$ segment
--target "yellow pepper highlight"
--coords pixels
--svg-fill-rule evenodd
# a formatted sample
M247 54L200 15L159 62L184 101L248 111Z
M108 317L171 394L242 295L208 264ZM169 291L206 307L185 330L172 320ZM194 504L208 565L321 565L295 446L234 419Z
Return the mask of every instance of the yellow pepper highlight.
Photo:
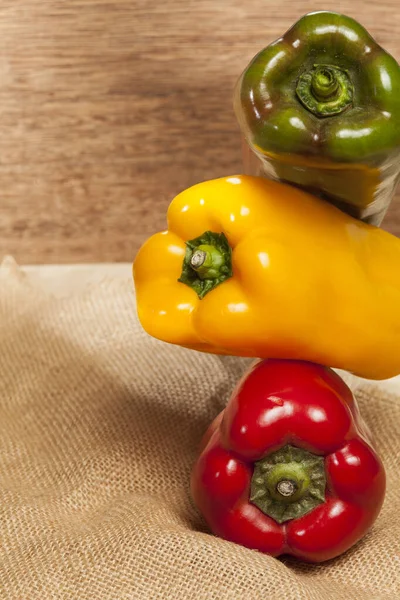
M233 176L201 183L179 194L172 202L168 211L168 230L152 236L139 250L133 266L138 315L144 329L151 335L167 342L206 352L253 357L299 359L343 369L369 379L384 379L400 374L400 240L384 231L354 219L329 204L290 186L258 177ZM195 289L181 281L184 259L189 276L192 263L196 270L207 255L217 270L224 262L222 258L210 259L208 243L195 250L185 243L206 233L224 234L231 249L231 274L225 269L225 279L213 287L200 299Z

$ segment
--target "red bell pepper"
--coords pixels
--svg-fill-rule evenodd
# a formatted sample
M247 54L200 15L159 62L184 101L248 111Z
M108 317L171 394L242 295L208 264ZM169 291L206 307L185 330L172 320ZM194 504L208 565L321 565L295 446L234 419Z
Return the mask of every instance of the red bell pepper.
M192 472L191 488L194 501L215 534L232 542L273 555L290 554L307 561L320 562L341 554L358 541L370 527L379 513L385 495L385 473L382 463L371 445L370 434L360 417L356 403L350 390L338 375L329 368L305 362L278 360L261 360L240 381L227 406L210 427L203 441L201 453Z

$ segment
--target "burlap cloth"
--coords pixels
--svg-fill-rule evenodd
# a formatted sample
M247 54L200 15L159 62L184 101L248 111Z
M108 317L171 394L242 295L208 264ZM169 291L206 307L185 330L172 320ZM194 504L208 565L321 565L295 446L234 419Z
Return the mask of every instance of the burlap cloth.
M400 399L369 387L358 394L362 412L376 436L378 448L387 469L388 485L386 503L372 531L355 547L341 557L323 565L310 566L289 558L275 559L211 536L188 495L189 475L199 441L211 419L219 412L248 361L200 354L158 342L143 332L135 316L132 281L106 281L66 298L57 299L33 287L10 260L0 270L0 412L0 533L0 600L61 599L97 600L158 599L263 599L310 599L315 600L400 598Z

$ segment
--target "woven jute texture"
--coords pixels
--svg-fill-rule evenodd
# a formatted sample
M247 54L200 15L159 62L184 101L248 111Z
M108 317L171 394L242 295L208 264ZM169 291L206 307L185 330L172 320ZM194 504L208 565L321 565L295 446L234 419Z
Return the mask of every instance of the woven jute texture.
M168 599L253 600L336 600L400 598L400 398L384 394L375 387L361 388L358 393L361 411L372 429L388 475L387 495L383 510L371 532L347 554L325 564L310 566L290 558L275 559L212 536L189 498L189 476L200 438L214 416L219 412L249 361L201 354L158 342L142 331L135 314L132 281L106 281L59 300L33 287L12 262L6 261L0 272L0 600L89 600Z

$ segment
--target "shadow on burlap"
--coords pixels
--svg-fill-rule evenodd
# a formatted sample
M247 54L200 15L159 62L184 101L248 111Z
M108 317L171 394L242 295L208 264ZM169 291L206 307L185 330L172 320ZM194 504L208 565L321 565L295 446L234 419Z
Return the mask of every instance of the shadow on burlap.
M289 558L278 560L213 537L190 500L189 477L200 438L213 417L220 411L249 361L200 354L158 342L145 334L136 320L132 282L105 281L66 298L56 299L33 287L12 262L7 261L0 272L0 417L0 599L125 600L131 599L292 600L400 599L400 398L387 396L376 388L362 388L358 393L361 411L373 431L387 471L388 487L384 508L371 532L345 556L313 567Z

